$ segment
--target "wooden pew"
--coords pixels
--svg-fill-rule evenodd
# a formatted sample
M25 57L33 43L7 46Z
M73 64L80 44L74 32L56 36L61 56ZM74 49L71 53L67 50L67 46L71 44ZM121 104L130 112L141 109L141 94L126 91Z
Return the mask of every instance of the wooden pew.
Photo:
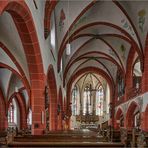
M7 132L5 131L0 131L0 145L6 144L7 142Z
M65 142L63 141L68 142L86 142L84 141L95 142L102 141L103 143L103 139L105 143L105 140L103 138L89 137L71 136L67 136L63 137L65 136L59 137L61 136L46 137L43 136L43 137L34 136L30 138L31 137L22 136L24 137L14 137L14 141L19 142L47 142L45 141L52 142Z
M137 137L136 142L136 146L140 147L141 148L147 148L148 146L148 132L140 131Z
M126 147L130 147L131 146L132 138L132 131L129 131L125 128L120 128L120 132L121 136L120 135L121 139L121 143L123 143Z
M112 134L113 134L112 139L113 142L121 142L121 135L120 130L114 130Z

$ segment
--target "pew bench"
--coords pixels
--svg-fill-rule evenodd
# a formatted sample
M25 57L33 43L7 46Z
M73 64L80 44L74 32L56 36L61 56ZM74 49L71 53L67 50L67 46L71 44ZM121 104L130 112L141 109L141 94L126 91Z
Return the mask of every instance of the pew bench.
M8 144L7 143L7 132L5 131L0 131L0 145Z

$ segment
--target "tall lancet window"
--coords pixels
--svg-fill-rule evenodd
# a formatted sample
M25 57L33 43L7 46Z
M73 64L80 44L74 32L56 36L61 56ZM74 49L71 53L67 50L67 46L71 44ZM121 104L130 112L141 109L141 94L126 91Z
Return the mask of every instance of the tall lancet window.
M91 92L89 91L91 91L89 87L87 85L84 89L83 103L83 115L90 114L92 113L91 104Z
M132 71L133 75L133 87L137 89L141 88L140 87L141 82L142 78L141 64L139 58L137 58L133 66L133 73Z
M12 99L12 101L9 106L8 113L8 123L13 124L14 125L18 123L18 110L17 103L15 99Z
M77 95L78 91L76 86L75 86L72 92L72 115L77 115L77 97L78 93Z
M102 86L100 86L98 90L96 92L96 115L102 116L103 114L103 106L104 92Z
M14 107L13 103L10 103L8 113L8 123L14 123Z

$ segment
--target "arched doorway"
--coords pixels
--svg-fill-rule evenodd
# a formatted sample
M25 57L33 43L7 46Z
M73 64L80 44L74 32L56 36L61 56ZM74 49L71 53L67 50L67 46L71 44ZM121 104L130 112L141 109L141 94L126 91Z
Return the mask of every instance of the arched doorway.
M11 96L8 103L8 121L9 123L7 124L12 123L12 126L16 126L19 129L26 129L27 127L27 116L26 109L26 105L23 99L25 99L20 95L22 94L17 93L13 95L12 94L12 98Z
M140 112L138 104L136 102L132 102L129 107L127 111L126 118L126 127L130 130L135 127L139 127L139 125L140 119L139 121L140 117Z
M117 111L115 118L115 128L118 129L121 127L124 127L124 119L123 112L121 108L120 107Z
M17 129L21 129L21 109L19 105L18 100L15 98L11 98L13 99L10 99L8 106L8 125L9 129L15 130L17 127Z
M55 76L53 67L51 64L48 69L47 79L49 90L49 130L53 130L51 131L57 130L57 88Z

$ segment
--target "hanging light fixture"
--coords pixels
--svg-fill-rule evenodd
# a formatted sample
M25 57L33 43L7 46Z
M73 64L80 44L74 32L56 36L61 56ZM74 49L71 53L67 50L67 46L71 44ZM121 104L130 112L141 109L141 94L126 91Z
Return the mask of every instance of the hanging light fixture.
M18 90L18 87L15 87L15 91L17 94Z
M66 45L66 55L70 55L71 53L71 45L72 44L68 43Z
M71 53L71 45L69 41L69 35L70 37L69 30L68 28L68 42L66 45L66 55L70 55ZM68 26L69 28L69 0L68 1Z

